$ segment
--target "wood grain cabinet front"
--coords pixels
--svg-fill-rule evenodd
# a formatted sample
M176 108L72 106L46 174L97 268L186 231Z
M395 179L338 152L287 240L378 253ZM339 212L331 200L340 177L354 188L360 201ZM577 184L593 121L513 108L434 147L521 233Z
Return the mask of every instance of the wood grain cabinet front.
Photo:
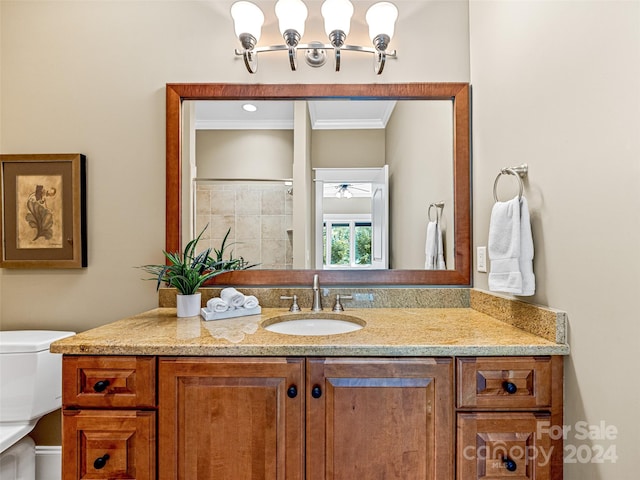
M467 480L474 479L498 479L505 478L523 480L548 480L550 476L552 449L549 436L540 434L549 423L549 414L525 412L474 412L458 414L458 437L457 441L458 461L458 478Z
M251 480L396 479L451 480L453 476L453 359L409 358L161 358L159 364L159 480Z
M552 378L551 371L551 357L515 357L511 358L497 357L480 358L476 357L464 358L457 358L458 374L458 408L507 408L511 409L520 408L528 409L535 408L549 408L551 404Z
M563 357L223 357L63 356L63 480L129 479L134 480L317 480L369 479L472 480L476 479L561 480L563 476L563 439L549 434L560 429L563 421Z
M97 480L108 479L155 480L155 441L156 413L151 411L68 410L63 411L63 473L62 480Z
M561 480L563 476L563 439L556 436L551 437L550 432L562 429L563 413L563 357L467 357L457 358L457 433L456 452L457 480L463 480L508 478L522 480Z
M309 358L307 371L308 385L306 450L307 480L342 479L399 479L444 480L453 479L453 463L451 459L453 448L453 370L451 358Z
M304 373L304 358L208 358L166 357L159 360L159 480L302 480L304 476L304 432L303 425L305 396Z
M150 356L63 356L63 405L67 408L155 408L156 382L156 357Z
M100 480L105 479L156 480L156 356L73 356L65 355L63 359L62 480Z

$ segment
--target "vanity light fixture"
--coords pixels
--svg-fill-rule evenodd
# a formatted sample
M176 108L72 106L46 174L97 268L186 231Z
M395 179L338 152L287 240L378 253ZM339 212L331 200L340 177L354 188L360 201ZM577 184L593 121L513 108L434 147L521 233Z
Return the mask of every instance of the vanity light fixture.
M350 23L355 9L350 0L324 0L320 11L324 19L325 32L330 43L313 42L305 44L299 43L304 34L305 24L308 14L308 9L302 0L278 0L274 8L285 44L257 47L265 17L261 9L253 3L246 1L235 2L230 9L234 24L235 33L243 48L235 50L235 54L243 57L246 68L252 74L257 72L257 55L262 52L287 51L292 72L297 69L297 50L304 50L306 63L313 67L319 67L325 64L328 50L334 50L336 72L340 70L341 54L342 50L374 54L374 69L377 74L382 74L387 58L397 58L395 50L387 51L394 32L399 9L391 2L381 2L373 4L366 12L365 19L369 27L369 35L374 47L367 47L345 44L350 28Z

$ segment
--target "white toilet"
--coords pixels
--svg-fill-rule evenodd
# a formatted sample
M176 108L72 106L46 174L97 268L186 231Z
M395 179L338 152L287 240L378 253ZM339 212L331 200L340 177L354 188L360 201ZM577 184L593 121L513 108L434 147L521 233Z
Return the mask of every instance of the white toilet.
M52 342L75 334L76 332L31 330L21 331L0 331L0 479L5 480L30 480L35 478L35 443L27 436L41 417L61 407L62 387L62 355L49 353L49 347Z

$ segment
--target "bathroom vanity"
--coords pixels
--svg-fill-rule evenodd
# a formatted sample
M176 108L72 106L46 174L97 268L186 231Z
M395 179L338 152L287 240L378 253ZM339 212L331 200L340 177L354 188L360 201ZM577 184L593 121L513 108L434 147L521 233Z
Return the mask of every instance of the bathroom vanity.
M366 323L363 329L346 334L311 337L277 334L262 328L275 318L288 315L286 308L263 308L262 314L239 321L203 321L199 318L177 319L173 308L160 308L100 327L52 344L52 352L63 353L63 478L208 479L230 478L299 479L377 478L418 479L528 478L537 480L562 478L562 439L553 434L562 423L563 395L563 355L567 355L564 314L471 290L471 306L454 308L359 308L346 312Z

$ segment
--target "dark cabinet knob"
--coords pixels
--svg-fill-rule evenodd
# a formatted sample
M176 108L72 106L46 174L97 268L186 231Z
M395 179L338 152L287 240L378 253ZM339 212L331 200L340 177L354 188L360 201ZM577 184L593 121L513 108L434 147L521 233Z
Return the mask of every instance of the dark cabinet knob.
M110 457L109 454L105 454L101 457L99 457L95 459L94 464L93 464L95 469L102 469L106 464Z
M288 388L287 393L288 397L291 398L295 398L297 395L298 394L297 389L295 385L292 385Z
M502 460L504 464L506 469L510 472L512 472L516 471L517 467L517 466L516 462L512 460L507 457L503 457L503 460Z
M104 391L110 384L109 380L103 380L96 382L93 388L95 392L99 393Z
M320 386L316 385L312 388L311 394L313 398L320 398L322 394L322 390L321 390Z
M517 392L517 387L514 383L506 381L502 383L502 385L503 389L509 394L513 394Z

